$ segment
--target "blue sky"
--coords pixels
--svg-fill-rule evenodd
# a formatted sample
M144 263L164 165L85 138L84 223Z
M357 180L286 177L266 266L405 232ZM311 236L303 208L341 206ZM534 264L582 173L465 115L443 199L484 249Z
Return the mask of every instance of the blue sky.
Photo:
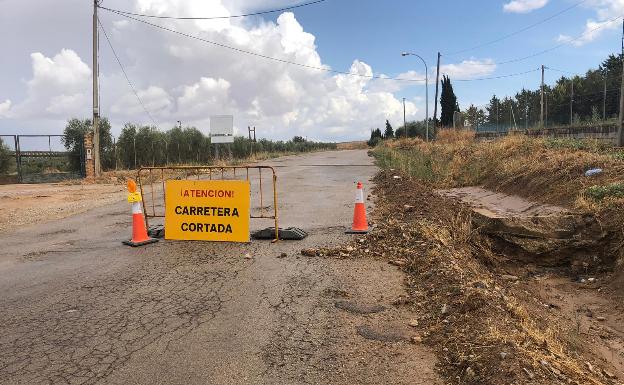
M402 97L407 98L407 119L423 119L425 112L424 83L367 80L369 74L421 79L425 73L421 62L415 57L400 57L403 50L418 53L427 61L430 71L430 115L433 110L434 83L433 79L437 52L442 52L442 71L450 75L461 106L485 104L494 93L500 96L512 95L523 87L538 89L540 72L494 80L459 82L460 78L471 79L512 74L536 69L541 65L578 73L594 68L610 54L620 51L621 26L618 21L605 22L624 13L624 0L544 0L430 1L326 0L321 3L284 12L242 19L200 22L151 20L157 24L247 51L315 67L328 66L335 70L357 73L365 77L341 75L286 65L170 34L102 10L99 16L145 109L127 83L103 36L100 41L100 67L102 114L112 121L115 136L126 122L155 125L160 129L169 129L178 120L209 133L209 115L234 114L237 131L242 132L248 124L260 127L260 136L284 140L298 134L321 140L363 139L388 118L395 127L403 123ZM0 55L0 133L60 133L69 117L89 118L91 109L91 3L84 0L25 2L21 0L0 0L0 45L8 54ZM147 14L187 16L237 14L301 4L302 0L103 0L103 6ZM497 43L454 55L450 53L488 42L572 8L535 27ZM526 56L552 47L583 33L583 38L542 55L515 63L495 65L481 65ZM547 70L546 83L552 83L562 74Z
M307 30L315 34L319 52L332 67L343 69L349 66L351 58L357 57L365 61L377 71L393 76L411 69L421 71L422 64L416 57L401 58L400 53L405 50L415 52L424 57L430 69L434 69L438 51L443 52L442 64L456 63L468 59L490 59L501 61L529 55L560 44L558 39L561 34L575 36L583 34L586 20L596 18L595 2L589 1L529 30L497 43L452 56L445 56L445 52L454 52L486 43L540 21L578 3L578 0L551 0L542 8L526 13L504 12L503 7L508 1L454 1L450 0L428 1L384 1L364 0L359 2L331 0L323 4L298 11L298 18ZM521 62L501 65L489 77L524 72L544 65L578 74L595 67L610 54L620 52L621 36L620 23L614 28L603 28L604 32L595 40L580 47L569 44L552 51ZM482 104L487 103L491 95L512 95L523 87L534 89L539 88L540 72L496 80L462 82L452 82L463 108L468 103ZM425 96L423 87L415 86L397 94L401 97ZM562 73L546 70L545 81L552 84ZM435 86L431 83L430 94Z

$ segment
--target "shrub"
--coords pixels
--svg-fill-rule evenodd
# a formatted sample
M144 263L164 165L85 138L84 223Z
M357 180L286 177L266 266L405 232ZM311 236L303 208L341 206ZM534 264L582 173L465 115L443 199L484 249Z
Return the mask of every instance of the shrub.
M602 186L595 185L590 187L586 189L585 194L590 198L596 201L600 201L606 198L620 198L624 197L624 184L620 183L613 183L613 184Z
M0 174L3 174L8 172L11 162L11 157L9 153L9 149L4 143L0 137Z

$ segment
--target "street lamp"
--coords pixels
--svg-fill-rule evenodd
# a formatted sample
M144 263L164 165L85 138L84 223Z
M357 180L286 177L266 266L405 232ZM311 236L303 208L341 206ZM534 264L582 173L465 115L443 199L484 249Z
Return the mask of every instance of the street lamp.
M428 67L424 59L419 55L414 53L408 52L404 52L400 55L405 56L415 56L419 58L423 63L425 65L426 87L426 140L428 143L429 139L429 115L428 108L429 104L428 91Z

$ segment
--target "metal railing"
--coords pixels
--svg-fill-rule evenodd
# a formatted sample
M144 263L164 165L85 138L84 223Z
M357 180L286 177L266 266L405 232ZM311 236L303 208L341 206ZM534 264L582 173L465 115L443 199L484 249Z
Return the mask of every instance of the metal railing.
M251 182L255 173L258 181L257 191L252 188L250 195L258 194L259 202L259 207L251 205L251 210L258 210L259 214L251 214L249 218L258 219L273 219L275 226L275 241L279 240L278 211L277 176L274 168L270 166L158 166L154 167L141 167L137 172L137 179L143 199L142 203L145 222L148 227L150 218L165 218L165 184L166 180L188 180L192 178L199 180L236 180L243 179ZM272 214L270 209L264 206L264 196L263 175L263 170L265 170L264 176L271 176L273 201ZM162 186L162 194L160 198L154 187L156 185ZM162 202L162 206L156 204L157 199Z

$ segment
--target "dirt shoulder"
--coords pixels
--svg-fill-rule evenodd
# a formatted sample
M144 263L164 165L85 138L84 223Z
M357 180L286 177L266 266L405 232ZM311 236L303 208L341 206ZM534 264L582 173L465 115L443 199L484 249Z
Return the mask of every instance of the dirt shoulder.
M24 184L0 185L0 232L8 232L22 226L48 222L52 220L64 218L97 207L125 199L125 187L121 184L80 184L72 185L61 183L53 183L49 184Z
M402 305L412 311L417 322L415 342L427 345L435 350L445 378L453 384L542 384L565 383L588 384L619 384L623 374L621 365L622 351L617 349L622 340L615 325L621 320L622 302L603 293L604 285L594 280L574 283L566 272L516 263L511 256L493 252L491 241L472 226L470 209L458 200L434 194L432 186L385 171L376 177L378 199L375 210L377 229L367 236L365 244L355 244L354 256L376 256L406 270L409 293Z

